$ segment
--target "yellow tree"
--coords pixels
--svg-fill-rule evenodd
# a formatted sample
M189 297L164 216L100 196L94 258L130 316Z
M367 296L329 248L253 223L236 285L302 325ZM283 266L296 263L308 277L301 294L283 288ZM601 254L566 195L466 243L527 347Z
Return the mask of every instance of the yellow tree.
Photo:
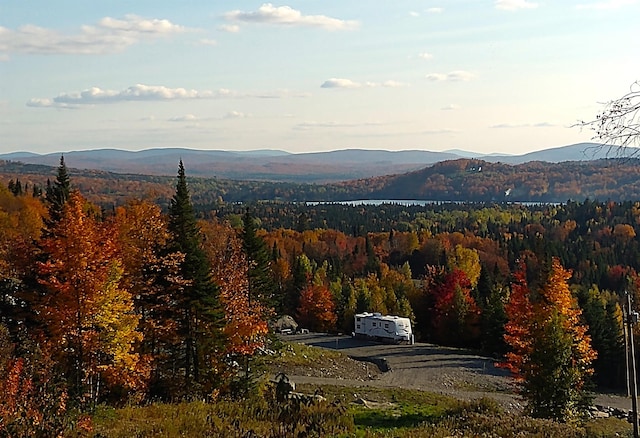
M72 394L79 402L96 401L100 398L100 388L118 385L129 387L138 384L138 355L132 351L133 344L140 340L140 335L136 330L138 319L133 310L132 298L129 292L120 286L123 272L118 256L114 230L85 213L85 201L78 192L73 192L64 207L60 220L56 223L50 236L42 240L41 245L48 261L39 263L39 281L47 290L38 305L38 314L49 338L49 344L54 356L63 367L63 371L70 379Z
M460 244L458 244L447 254L449 269L458 269L464 272L469 280L472 288L477 286L481 271L481 267L479 255L475 249L465 248Z
M394 315L408 317L413 321L415 317L411 308L408 297L414 293L415 288L411 276L411 272L408 262L398 269L391 269L385 264L381 263L380 273L381 271L380 285L387 290L387 300L386 305L388 312Z
M536 294L532 294L526 282L523 264L515 277L509 304L506 308L509 321L505 328L505 339L512 351L507 354L504 366L510 369L518 377L522 394L527 401L528 409L532 415L563 421L574 421L584 414L590 400L585 385L593 370L591 365L596 356L591 344L588 328L581 320L581 311L569 288L568 281L572 274L562 266L558 259L554 257L548 277Z

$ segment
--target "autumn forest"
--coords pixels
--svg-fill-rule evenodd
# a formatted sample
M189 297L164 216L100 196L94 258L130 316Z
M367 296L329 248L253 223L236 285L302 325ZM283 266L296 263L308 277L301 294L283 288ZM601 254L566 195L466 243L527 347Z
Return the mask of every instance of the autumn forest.
M87 193L79 190L62 159L57 172L45 186L25 189L17 179L6 180L0 188L0 349L1 431L29 419L32 430L64 430L68 412L90 410L91 406L196 399L214 401L224 397L243 397L253 390L259 359L274 337L269 323L281 315L292 315L302 327L319 332L352 333L354 314L365 311L410 317L418 342L479 349L509 370L520 383L531 415L565 421L580 416L588 402L588 389L617 390L625 387L623 309L627 293L640 300L640 202L590 200L528 205L487 200L480 203L437 203L425 206L388 203L380 205L314 204L269 201L244 203L223 202L223 193L208 193L208 202L194 202L186 169L180 161L170 202L162 204L152 197L131 197L108 207L88 200ZM562 396L540 392L549 385L561 388Z

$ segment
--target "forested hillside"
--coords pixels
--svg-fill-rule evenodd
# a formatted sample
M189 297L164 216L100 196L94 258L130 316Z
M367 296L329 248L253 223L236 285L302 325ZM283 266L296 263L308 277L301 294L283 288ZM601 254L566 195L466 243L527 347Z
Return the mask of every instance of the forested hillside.
M422 170L400 175L345 182L342 186L348 191L366 199L423 199L452 201L495 201L562 202L569 200L597 199L604 200L610 199L619 201L640 198L640 159L606 159L594 161L553 163L533 162L516 165L511 165L474 160L463 159L459 160L441 162Z
M569 200L581 201L586 199L622 201L640 199L640 160L628 158L591 161L555 163L530 162L525 164L511 165L466 159L442 162L419 171L403 174L354 180L331 184L306 184L222 179L218 178L191 178L193 202L197 205L208 209L220 202L252 202L260 200L276 200L294 202L323 201L339 201L361 199L402 199L446 201L495 202L565 202ZM166 207L172 192L172 177L109 173L111 172L70 169L76 185L91 201L106 207L120 205L132 196L149 199ZM0 161L0 178L6 182L18 180L26 192L36 186L42 187L55 175L55 168L41 165L32 165L8 161Z

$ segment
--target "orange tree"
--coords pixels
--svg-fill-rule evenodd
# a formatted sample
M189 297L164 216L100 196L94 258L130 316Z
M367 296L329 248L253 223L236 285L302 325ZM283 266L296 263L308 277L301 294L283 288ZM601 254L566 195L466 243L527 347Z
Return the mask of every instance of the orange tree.
M234 229L228 224L202 221L201 226L205 239L204 249L210 261L213 279L220 288L220 300L224 310L224 323L223 332L226 338L224 353L227 365L227 377L232 377L229 381L233 393L245 394L251 389L254 379L256 366L249 364L259 350L265 346L268 329L267 321L273 312L254 297L252 300L249 288L249 263L242 246L243 242ZM244 376L238 380L232 376ZM240 370L241 365L244 369Z
M597 354L592 348L588 328L581 320L581 311L567 284L572 272L566 270L554 257L548 276L538 291L531 291L526 280L526 268L523 263L515 274L510 299L506 307L508 322L505 327L505 340L512 350L506 354L502 365L512 371L519 384L531 415L569 422L579 419L586 409L590 400L586 384L593 371L591 365Z
M300 303L297 313L299 323L303 326L313 331L328 332L335 330L337 319L335 311L335 305L331 292L325 285L309 283L301 292Z
M47 257L47 261L38 263L38 278L45 291L37 305L37 314L48 339L53 357L62 368L61 372L69 378L71 393L75 400L82 402L97 402L104 387L124 386L131 389L139 384L138 365L138 355L132 351L134 344L140 340L140 334L136 331L139 317L133 313L133 302L130 292L121 286L123 269L117 254L116 234L110 225L100 222L85 213L85 201L78 192L71 192L70 197L63 209L62 215L54 225L51 235L40 242Z

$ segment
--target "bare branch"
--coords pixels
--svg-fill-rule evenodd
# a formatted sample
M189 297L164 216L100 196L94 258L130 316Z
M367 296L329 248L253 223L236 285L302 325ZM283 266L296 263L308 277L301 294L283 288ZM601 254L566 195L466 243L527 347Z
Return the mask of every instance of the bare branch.
M640 112L640 80L632 84L628 93L618 99L608 102L601 113L593 121L580 121L577 126L590 129L594 132L593 139L598 141L602 147L608 148L607 155L630 157L640 155Z

